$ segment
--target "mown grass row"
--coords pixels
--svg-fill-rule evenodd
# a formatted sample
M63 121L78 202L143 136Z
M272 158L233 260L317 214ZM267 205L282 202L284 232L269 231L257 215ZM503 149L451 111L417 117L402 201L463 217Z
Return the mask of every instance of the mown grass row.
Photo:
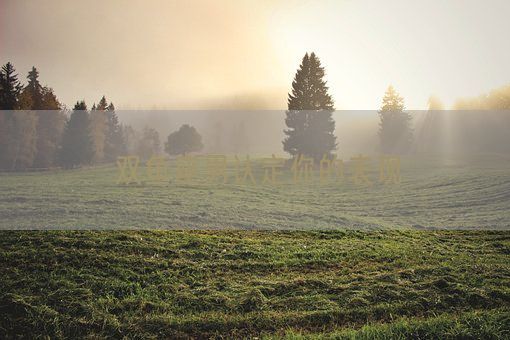
M329 333L315 334L309 334L292 331L287 332L283 337L287 339L366 339L376 340L399 339L505 339L510 337L510 309L497 309L488 311L477 311L462 313L458 315L446 314L442 314L438 316L429 318L416 318L412 319L406 318L400 319L390 323L382 324L372 324L364 326L358 330L348 329ZM275 336L268 336L267 339L276 338Z
M0 235L0 337L32 334L73 337L77 336L184 337L332 335L368 337L371 333L385 335L434 334L450 328L453 336L465 334L491 334L496 337L508 330L508 307L510 303L510 232L470 231L388 231L372 232L350 231L280 232L230 231L63 231L43 232L3 231ZM388 325L362 328L369 323ZM484 325L475 327L477 320Z
M354 184L350 172L343 181L320 185L316 173L315 184L307 183L292 184L292 172L286 171L282 178L286 183L278 186L264 185L238 185L231 183L225 185L206 183L203 179L191 184L180 183L175 181L149 182L138 185L124 186L116 184L117 169L112 166L86 169L38 173L0 174L0 229L83 229L170 228L223 229L227 228L288 230L293 229L316 230L346 228L350 229L441 228L468 229L510 229L510 211L507 204L510 200L510 160L497 158L486 162L458 161L446 166L440 160L408 159L402 162L402 181L398 186L377 183L378 173L375 167L370 174L374 183L370 187Z

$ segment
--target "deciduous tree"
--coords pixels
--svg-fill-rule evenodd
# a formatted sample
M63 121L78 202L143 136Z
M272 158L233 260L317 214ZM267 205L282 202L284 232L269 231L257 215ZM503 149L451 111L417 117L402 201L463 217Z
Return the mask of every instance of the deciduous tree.
M201 151L203 147L201 135L198 133L194 127L187 124L181 126L179 130L174 132L169 135L166 143L165 144L165 150L168 154L172 155L185 154L191 152Z

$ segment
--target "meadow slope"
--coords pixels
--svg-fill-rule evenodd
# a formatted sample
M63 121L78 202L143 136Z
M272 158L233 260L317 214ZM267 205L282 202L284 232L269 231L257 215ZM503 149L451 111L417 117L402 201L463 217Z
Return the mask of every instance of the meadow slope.
M501 231L317 231L313 232L229 231L2 231L0 241L0 334L2 338L35 334L57 337L118 337L143 338L273 336L335 336L364 338L393 336L429 338L507 338L510 333L510 233Z
M281 186L261 185L263 174L260 165L253 165L257 185L234 185L233 163L230 168L229 182L224 185L204 182L205 173L199 173L196 181L189 183L177 182L175 178L176 167L170 168L170 180L159 182L147 181L145 166L137 172L142 183L125 186L116 185L118 170L111 166L63 171L0 174L0 229L91 228L109 229L144 228L185 228L218 229L227 228L250 229L344 229L405 228L510 229L510 158L484 156L473 159L439 160L435 158L404 159L401 168L401 185L387 185L378 183L378 167L376 158L367 166L368 178L373 182L371 186L355 185L352 180L354 175L352 164L346 163L344 181L320 184L317 172L312 183L293 184L290 170L282 171Z
M377 184L377 167L373 166L368 174L374 183L371 187L352 184L352 170L347 166L344 181L326 184L312 183L293 185L291 175L285 175L281 186L195 183L185 184L170 180L122 186L116 184L117 170L111 166L63 171L0 174L0 338L37 336L57 338L97 337L162 338L254 337L323 338L492 338L510 338L510 161L504 158L484 157L470 160L403 160L401 185ZM264 175L259 171L254 174L258 181ZM140 178L144 178L146 169L140 168ZM70 230L26 230L22 229L74 229ZM117 229L113 230L79 230L75 229Z

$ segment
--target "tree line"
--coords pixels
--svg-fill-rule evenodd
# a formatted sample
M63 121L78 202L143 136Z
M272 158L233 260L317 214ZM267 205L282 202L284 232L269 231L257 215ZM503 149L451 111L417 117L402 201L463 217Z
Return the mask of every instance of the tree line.
M46 168L60 166L70 168L80 165L97 163L116 160L117 156L125 152L125 140L123 134L123 129L118 120L113 103L108 103L104 97L88 111L84 101L77 102L69 116L65 108L59 101L51 88L40 84L38 70L34 67L28 72L26 85L22 85L12 64L8 63L2 66L0 73L0 109L4 110L0 112L0 168L10 170L19 170L27 168Z
M117 157L128 153L139 155L143 160L162 151L158 132L154 128L146 127L139 132L128 125L120 124L114 104L103 97L89 109L84 101L78 101L70 111L58 100L53 90L49 87L40 85L38 70L34 67L28 72L26 85L22 84L12 64L7 62L0 70L0 118L0 169L13 171L31 168L44 168L61 167L68 168L116 161ZM171 146L165 146L169 153L181 150L172 143L176 137L179 142L182 134L177 132L168 137L172 140ZM196 141L186 141L195 151L197 148ZM190 130L184 127L185 134Z
M337 147L337 138L335 134L335 122L331 114L335 111L333 99L328 93L328 88L324 79L325 71L315 53L306 53L295 75L292 85L292 90L288 97L288 107L285 120L287 128L284 132L283 149L293 156L304 155L319 160L325 155L330 155ZM391 85L387 90L383 99L382 107L379 111L380 123L379 133L380 143L380 151L386 153L406 153L410 151L413 139L413 132L410 113L405 111L403 99Z
M103 97L89 109L84 101L77 101L72 110L68 110L57 98L53 90L49 87L40 85L38 70L34 67L28 72L26 86L21 83L13 65L9 62L0 69L0 169L12 171L34 168L45 169L55 167L72 168L87 165L115 162L120 155L133 154L144 160L163 151L173 155L196 151L203 149L202 138L195 128L186 124L168 136L166 143L162 145L158 132L153 128L147 126L139 131L128 125L121 124L116 113L114 104Z
M0 73L0 108L4 110L24 110L19 112L3 111L0 117L0 168L14 170L29 168L45 168L56 166L71 168L83 165L115 161L119 155L128 153L139 155L143 160L163 150L170 154L184 154L188 152L199 151L203 148L202 138L193 126L185 125L169 136L163 147L156 129L146 127L141 132L120 124L113 103L108 103L104 96L89 111L85 101L78 101L69 114L58 100L52 89L40 84L38 71L35 67L27 74L28 84L22 86L11 63L6 63ZM335 132L335 122L332 117L334 103L324 79L325 71L316 55L306 53L292 83L292 90L289 95L285 121L287 126L282 148L292 156L303 155L319 160L325 154L330 154L338 147ZM379 112L381 148L383 152L406 152L412 140L411 118L404 110L403 100L391 86L383 99L383 106Z
M58 166L69 168L90 164L115 161L120 154L136 154L143 160L164 151L172 155L200 151L203 147L202 138L195 128L186 124L168 136L166 142L162 146L158 132L150 126L138 131L127 125L120 124L112 102L108 102L104 96L89 109L84 101L78 101L70 112L61 104L51 88L40 84L38 70L34 67L28 72L26 85L22 85L12 64L7 62L0 70L0 110L0 137L0 170L20 170L28 168L46 168ZM306 53L295 75L288 98L285 122L287 127L284 131L283 149L292 156L304 155L319 160L326 154L330 155L337 149L338 143L335 133L335 122L332 116L334 103L324 79L325 72L317 55ZM379 151L384 153L401 154L417 151L416 147L411 114L405 110L404 100L393 87L389 86L385 93L379 112ZM465 141L476 140L488 150L508 150L508 129L501 129L502 124L491 125L489 134L477 124L471 124L466 115L456 120L456 125L461 126L465 136L458 143L468 145ZM437 113L443 110L443 106L437 98L431 97L429 104L429 114L422 129L417 136L425 151L438 151L445 145L444 138L445 115ZM493 91L487 95L475 98L459 100L453 108L460 110L486 109L510 110L510 85ZM510 120L504 117L501 121L510 128Z

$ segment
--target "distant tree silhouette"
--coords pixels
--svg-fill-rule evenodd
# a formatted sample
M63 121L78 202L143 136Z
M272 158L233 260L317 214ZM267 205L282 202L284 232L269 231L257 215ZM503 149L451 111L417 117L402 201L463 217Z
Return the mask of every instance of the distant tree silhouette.
M174 132L169 135L166 143L165 144L165 150L168 154L172 155L185 154L191 152L201 151L203 147L201 135L197 132L195 128L187 124L181 126L179 130Z
M34 111L23 110L21 111L11 112L7 120L6 129L7 129L6 142L7 142L2 153L2 168L10 170L22 170L32 166L36 150L36 133L37 117Z
M431 111L437 111L444 110L444 106L440 99L438 97L434 96L430 96L428 102L428 110Z
M471 98L458 99L454 105L454 110L468 110L468 112L458 113L453 116L449 123L450 129L454 128L456 132L457 148L464 149L465 152L495 152L510 153L510 115L508 111L510 108L510 85L506 85L494 89L487 93ZM452 137L451 131L448 130L450 142ZM476 119L477 116L483 116L483 119Z
M222 120L223 117L219 117L214 123L213 132L214 134L212 139L212 143L209 144L209 148L210 148L215 152L219 153L220 152L224 149L223 140L226 134L225 133L223 125Z
M108 104L105 96L103 95L98 104L96 108L96 110L101 111L106 111L108 107Z
M14 110L17 106L19 94L22 87L18 80L12 63L8 63L3 65L0 71L0 110ZM0 168L7 169L11 167L11 162L9 158L9 146L10 138L9 134L10 130L9 127L13 122L13 112L0 112Z
M454 111L455 110L510 110L510 85L506 85L492 90L488 94L484 94L476 97L470 98L466 98L458 99L453 106Z
M250 145L247 134L245 123L244 121L240 121L237 125L237 127L233 135L232 146L233 144L233 150L235 153L244 152L249 152L250 146Z
M43 88L40 83L38 79L39 77L39 73L35 67L32 67L32 70L28 74L27 78L29 83L24 87L23 92L26 92L30 97L32 102L31 109L36 110L40 110L44 109L43 106L44 97L43 92Z
M5 159L6 155L8 131L7 124L8 120L7 119L7 113L3 111L0 111L0 169L5 167L5 163L6 161Z
M314 53L310 54L306 53L292 83L292 92L289 96L288 101L288 108L285 121L288 129L284 130L286 137L283 142L283 146L284 150L294 156L301 154L312 157L317 160L322 158L323 154L329 154L336 149L335 123L332 117L332 113L334 110L334 104L324 80L324 69L321 65L319 60Z
M114 104L110 103L106 108L106 125L105 146L104 151L106 160L111 162L116 160L118 156L127 153L127 142L124 136L122 127L119 123Z
M121 155L124 154L134 154L137 152L138 140L138 135L134 128L132 126L128 125L121 124L120 129L122 137L123 142L122 147L123 149Z
M64 167L69 168L91 163L94 155L94 146L90 131L90 120L86 105L84 101L76 103L65 128L62 143L61 162Z
M137 154L141 159L145 160L149 158L153 155L159 154L161 150L161 145L159 135L159 133L154 129L146 126L143 130L137 144Z
M94 145L94 163L99 163L103 161L105 157L104 151L105 147L105 142L107 131L107 118L105 112L108 105L105 96L103 96L96 107L95 103L90 111L90 125L91 135Z
M380 122L379 136L381 145L381 151L385 153L395 153L400 154L410 151L413 135L411 124L411 118L410 114L404 111L404 99L396 92L394 88L390 85L385 93L383 100L382 106L379 112Z
M444 137L444 120L443 122L444 117L441 111L445 109L441 101L436 96L430 96L428 103L428 109L420 130L417 130L415 134L415 139L417 147L417 151L421 152L430 153L436 152L444 143L443 139Z

